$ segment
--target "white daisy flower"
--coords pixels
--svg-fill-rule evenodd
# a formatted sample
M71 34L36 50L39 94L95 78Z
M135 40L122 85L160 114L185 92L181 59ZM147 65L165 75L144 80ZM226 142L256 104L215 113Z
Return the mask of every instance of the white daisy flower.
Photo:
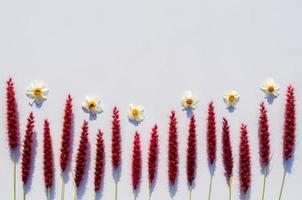
M128 118L132 121L140 122L143 121L145 116L144 115L144 107L141 105L136 106L132 104L129 105L129 109L130 109L128 114Z
M269 96L277 97L279 95L279 91L280 89L279 85L275 83L274 79L270 78L266 79L266 81L261 85L260 89L264 92L266 97L271 97Z
M47 100L48 95L49 91L49 89L42 80L33 80L26 89L26 94L29 99L29 104L32 105L35 103L37 104L41 104L43 101Z
M191 91L186 91L181 101L181 104L184 109L190 108L192 109L196 109L197 107L197 103L198 105L199 100L197 96L193 95Z
M238 102L240 98L240 97L237 91L233 90L228 92L224 95L223 100L224 100L224 104L225 103L227 107L234 107Z
M94 115L100 114L103 110L103 108L100 101L100 97L96 96L86 96L82 105L82 108L91 114Z

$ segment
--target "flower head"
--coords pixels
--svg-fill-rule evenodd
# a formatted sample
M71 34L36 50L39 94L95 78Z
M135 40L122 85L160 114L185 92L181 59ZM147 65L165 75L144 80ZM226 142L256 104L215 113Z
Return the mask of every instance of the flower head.
M17 102L15 92L14 82L13 81L11 77L7 82L6 95L6 110L7 128L8 140L9 146L11 150L15 150L19 145L19 139L20 135L19 130L19 124L18 113Z
M112 166L114 171L117 171L118 169L121 165L121 155L122 151L121 142L121 129L120 122L119 109L116 107L114 107L113 112L112 118L112 122L111 135L112 135L111 140L112 162Z
M170 115L169 127L168 136L168 172L169 184L173 186L176 182L178 177L179 170L178 168L179 162L178 143L178 133L177 120L176 116L175 111L172 111Z
M103 110L103 108L100 102L100 97L96 96L86 96L82 105L82 107L84 110L92 115L96 115L102 112Z
M153 187L152 186L154 183L158 167L158 162L159 146L158 129L157 125L154 125L153 129L152 127L151 136L149 142L148 161L148 171L149 187Z
M280 89L279 85L275 83L274 79L270 78L267 78L269 79L266 79L266 81L264 81L260 88L265 94L266 97L271 97L269 96L277 97L279 95L279 91Z
M196 109L197 107L197 103L198 105L199 100L197 96L193 95L191 91L186 91L181 101L181 104L184 109L188 109L188 108L192 109Z
M224 100L224 104L225 103L227 107L234 107L238 102L240 98L239 93L237 91L233 90L228 92L224 95L223 100Z
M128 114L128 118L132 121L140 122L143 121L145 116L144 115L144 107L141 105L136 106L132 104L129 105L130 110Z
M230 127L227 119L223 118L222 133L222 155L225 172L225 175L227 179L228 184L230 184L231 178L233 174L233 158L231 141L230 134Z
M295 92L294 87L290 85L287 89L286 97L286 101L284 117L283 138L283 156L284 162L286 162L291 158L294 156L295 145L296 139L296 105Z
M43 102L48 99L47 98L49 91L49 89L42 80L33 80L26 89L26 94L29 99L29 104L32 105L35 103L38 104L44 103Z
M251 183L251 159L249 142L247 126L243 124L241 124L240 137L239 156L239 174L240 190L246 195L250 187Z
M142 172L142 156L141 147L140 136L138 132L136 132L134 137L132 155L132 161L131 170L132 184L132 188L134 192L138 192L137 191L140 185Z

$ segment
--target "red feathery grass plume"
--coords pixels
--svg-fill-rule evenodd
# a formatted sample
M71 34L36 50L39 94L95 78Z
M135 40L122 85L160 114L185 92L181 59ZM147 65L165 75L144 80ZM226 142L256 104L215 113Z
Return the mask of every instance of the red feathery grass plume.
M153 125L155 126L152 128L150 140L149 144L148 161L148 173L149 187L151 187L154 182L156 176L158 164L159 145L158 142L158 129L157 125Z
M179 161L178 154L178 140L177 121L175 111L172 111L170 117L169 127L168 146L168 171L169 181L170 185L174 185L177 179L178 175L178 165Z
M121 160L121 132L119 115L119 111L117 107L114 107L113 111L112 122L112 165L114 170L118 170L119 166L120 168Z
M53 152L51 135L50 130L50 126L48 120L45 120L44 123L44 139L43 143L44 161L43 159L44 167L44 176L45 186L48 190L48 193L53 184L54 180L54 167Z
M246 196L249 189L251 181L251 162L250 151L248 135L247 126L243 124L241 124L240 142L239 153L239 170L240 188L241 192L243 192Z
M97 138L96 151L95 165L95 169L94 176L95 174L94 181L94 188L95 192L99 191L99 188L100 190L104 178L105 164L105 145L103 137L103 134L101 130L98 130Z
M212 101L211 101L208 106L207 128L207 147L208 161L210 168L211 177L210 179L210 183L208 195L208 199L211 199L212 184L214 172L214 167L216 160L216 147L217 143L216 134L216 125L215 116L214 105Z
M27 181L28 181L31 169L32 154L33 142L34 128L34 124L35 122L33 113L31 112L28 118L27 117L27 122L24 139L23 142L23 148L22 155L21 168L23 185L26 185Z
M131 172L132 180L132 187L134 192L136 192L139 187L141 178L142 170L142 156L141 147L140 136L138 132L136 132L134 138L133 146L132 161L132 174Z
M194 115L193 115L190 120L188 135L187 148L187 180L189 184L190 187L192 187L196 174L196 168L197 150L197 140L195 119Z
M211 165L215 164L216 158L216 125L214 107L213 102L210 102L209 106L208 107L207 127L207 145L208 161L210 165Z
M11 150L15 150L19 145L19 121L18 116L17 103L15 95L15 91L14 84L12 78L9 78L8 82L7 80L6 97L6 101L7 111L6 115L7 121L7 128L8 140L9 146Z
M286 103L284 116L284 120L283 141L283 154L284 170L281 188L279 196L279 200L281 200L282 195L284 186L285 184L285 179L288 169L287 170L288 165L288 161L293 157L294 153L296 137L296 111L295 94L293 86L289 85L287 89L286 98Z
M259 144L260 162L262 167L267 168L269 164L270 158L270 136L268 120L267 111L263 101L260 105L259 127Z
M231 178L233 175L233 159L231 142L230 137L230 129L229 124L226 118L223 118L222 133L222 154L225 173L227 180L228 184L230 184Z
M76 185L77 189L79 187L84 176L86 165L88 150L89 145L88 134L88 122L86 121L84 121L82 127L82 129L79 143L78 150L76 157L76 165L74 171L74 181Z
M60 163L61 171L64 173L70 161L71 144L72 136L72 132L73 126L72 128L73 120L73 110L72 99L70 95L69 94L65 104L65 106L63 122L62 136L61 147L60 152L61 150L60 159Z
M295 135L296 127L296 118L295 99L294 88L290 84L287 89L286 99L285 118L284 124L283 147L283 156L284 162L287 162L293 156L296 137Z

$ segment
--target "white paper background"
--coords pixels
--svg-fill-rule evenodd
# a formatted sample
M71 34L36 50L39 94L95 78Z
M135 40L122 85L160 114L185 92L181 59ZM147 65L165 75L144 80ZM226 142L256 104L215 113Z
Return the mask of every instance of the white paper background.
M140 131L142 139L144 168L141 189L138 199L146 199L148 194L147 186L146 161L148 142L150 130L154 123L158 123L160 132L160 152L159 175L152 199L169 199L167 176L167 133L169 112L175 108L179 120L180 170L178 189L175 200L188 199L185 164L188 119L180 106L180 98L185 90L190 89L200 97L200 104L196 111L198 136L198 169L193 199L207 198L210 177L207 165L205 134L207 105L210 100L215 101L217 115L218 131L217 135L220 136L222 116L226 116L230 121L235 160L234 199L239 199L238 182L238 144L240 122L248 123L253 163L252 175L251 199L260 199L262 178L259 168L257 137L258 104L264 99L258 85L267 77L274 77L281 86L281 95L273 104L268 106L272 137L272 151L274 155L271 166L272 170L268 178L266 200L277 199L281 183L282 169L282 134L285 88L290 82L296 87L298 124L296 155L292 172L287 178L283 200L297 200L302 176L302 167L300 142L302 103L301 97L302 47L302 30L300 25L302 2L297 0L282 1L212 0L166 0L136 0L40 1L35 0L23 1L0 1L0 82L1 86L0 107L2 111L0 128L2 135L0 142L0 192L3 199L12 199L12 163L9 156L5 126L5 82L9 76L14 77L19 105L21 130L23 135L26 117L31 110L36 115L37 145L33 178L27 199L46 199L42 169L42 125L45 118L50 120L54 147L56 174L56 182L54 190L54 199L59 199L60 195L59 149L64 102L69 92L74 98L75 120L75 145L77 145L82 121L89 118L81 109L80 105L84 96L90 94L100 94L106 110L96 120L90 123L91 161L85 192L81 199L87 200L93 198L93 170L96 132L99 127L105 132L107 165L102 199L113 199L114 185L111 173L110 146L110 128L112 106L117 105L121 111L123 146L123 156L122 174L119 190L120 199L133 199L130 183L130 162L133 134L136 129ZM44 79L50 87L49 99L41 109L33 108L28 105L24 92L25 87L32 79ZM223 174L220 139L218 136L218 158L213 187L213 200L227 199L227 188ZM138 128L128 122L126 115L129 103L144 104L146 113L146 119ZM234 113L228 113L222 101L222 95L231 88L240 91L241 98L238 108ZM73 199L73 186L70 179L66 187L66 199ZM20 165L18 165L18 199L21 199L22 190L20 172Z

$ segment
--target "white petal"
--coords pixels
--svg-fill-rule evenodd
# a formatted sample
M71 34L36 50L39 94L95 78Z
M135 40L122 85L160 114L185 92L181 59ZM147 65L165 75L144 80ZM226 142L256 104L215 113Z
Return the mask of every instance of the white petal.
M186 99L183 99L181 102L182 107L187 108L188 106L186 102Z
M128 118L131 120L135 120L134 116L130 113L128 113Z
M141 112L144 111L144 106L140 105L138 107L137 105L137 109Z

